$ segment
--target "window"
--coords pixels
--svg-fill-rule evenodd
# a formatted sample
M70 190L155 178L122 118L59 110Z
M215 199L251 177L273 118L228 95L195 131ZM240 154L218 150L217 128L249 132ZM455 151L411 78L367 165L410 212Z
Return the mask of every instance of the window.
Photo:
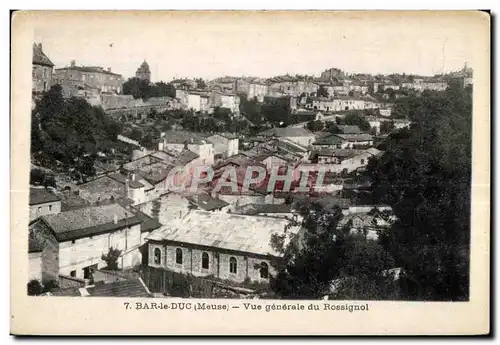
M35 77L36 75L36 67L33 67L32 70L32 77Z
M177 248L176 251L176 264L182 264L183 262L183 253L181 248Z
M41 207L38 207L37 212L41 212Z
M233 257L231 257L229 261L229 265L230 273L236 274L237 272L237 262L235 258Z
M159 265L161 264L161 250L159 248L155 248L154 251L154 264Z
M49 211L52 211L52 205L49 205Z
M76 277L76 270L74 270L70 272L70 276L72 277Z
M208 253L204 252L202 254L202 269L209 269L209 257Z
M269 274L269 270L268 265L266 262L262 262L261 264L260 271L260 278L265 279L267 279Z
M71 242L72 244L76 244L74 243L77 241L73 240Z
M364 159L361 159L361 164L364 164Z

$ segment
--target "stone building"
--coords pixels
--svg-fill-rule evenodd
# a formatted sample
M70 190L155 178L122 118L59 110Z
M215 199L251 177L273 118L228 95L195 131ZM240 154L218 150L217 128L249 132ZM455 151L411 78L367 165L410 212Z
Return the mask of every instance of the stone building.
M149 81L151 80L151 72L148 63L144 60L143 62L137 70L136 73L136 78Z
M53 73L53 69L54 65L51 61L45 54L41 43L39 44L34 43L33 46L32 71L32 92L36 94L49 90L52 84Z
M99 66L77 66L74 60L72 60L70 66L56 69L54 75L55 82L59 83L63 88L64 96L72 96L73 93L80 90L94 91L98 93L120 94L122 90L123 79L122 75L111 72L111 68L105 69Z
M31 221L39 217L50 214L56 214L61 212L61 199L56 195L52 193L47 189L41 188L30 187L30 193L29 206L30 210L29 219Z
M213 276L219 279L228 280L239 283L246 281L268 282L274 270L271 264L272 260L280 256L270 245L271 234L283 234L288 223L288 219L259 216L249 216L232 214L220 212L216 213L204 211L191 211L185 216L153 232L147 237L149 266L168 269L172 271L200 276ZM300 227L293 227L287 230L289 234L300 234Z

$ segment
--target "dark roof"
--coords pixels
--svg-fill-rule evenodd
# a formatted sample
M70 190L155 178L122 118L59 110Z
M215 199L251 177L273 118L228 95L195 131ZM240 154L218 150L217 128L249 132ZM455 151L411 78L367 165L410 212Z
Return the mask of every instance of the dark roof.
M362 152L362 150L350 149L330 149L327 148L317 151L318 156L325 156L341 158L348 158L352 157L361 152Z
M132 207L131 210L134 215L140 220L141 220L141 232L148 232L156 229L161 227L162 225L158 220L149 216L141 211L137 209Z
M343 139L347 141L369 141L373 140L373 136L369 134L363 133L359 134L336 134L338 137Z
M57 296L69 296L73 297L82 296L80 291L83 290L87 292L89 297L151 297L151 295L143 284L139 279L130 279L106 284L100 283L84 288L69 288L61 289L57 288L51 291L52 295Z
M166 143L179 144L186 144L184 143L193 144L202 144L206 141L203 136L196 133L185 131L166 131L164 137L163 137Z
M334 134L324 137L320 138L314 142L313 141L313 145L334 145L343 143L345 140L342 138L336 135L332 135Z
M141 183L137 181L131 179L124 175L120 173L109 174L108 176L118 182L125 184L125 183L128 178L128 181L129 187L134 189L137 188L141 188L145 186Z
M126 210L120 205L114 203L112 204L78 209L61 213L42 216L41 219L52 231L59 242L66 241L114 231L129 226L141 223L141 219L131 212ZM116 217L117 222L113 223Z
M286 127L282 128L274 128L266 130L258 134L264 136L287 137L295 137L314 136L314 134L308 130L304 128L298 127Z
M72 191L64 191L60 194L61 200L61 212L63 212L76 209L83 208L91 206L90 202L80 197L79 195Z
M361 134L362 132L358 126L356 125L338 125L339 130L344 134Z
M96 73L119 76L121 77L121 75L116 73L111 72L101 67L89 66L68 66L70 67L66 67L55 69L58 70L70 70L83 72Z
M200 157L199 156L199 155L189 150L183 150L177 157L177 159L180 163L185 164L186 164Z
M219 209L228 205L230 205L228 203L222 200L217 198L213 198L211 195L207 194L198 194L200 195L192 196L187 196L186 199L193 204L197 205L200 208L204 210L209 211Z
M42 49L42 47L40 43L38 46L35 42L33 45L33 54L32 63L34 64L45 65L51 67L55 66L54 65L50 59L46 56Z
M30 188L30 194L29 205L35 205L47 203L52 202L60 201L60 198L45 188Z

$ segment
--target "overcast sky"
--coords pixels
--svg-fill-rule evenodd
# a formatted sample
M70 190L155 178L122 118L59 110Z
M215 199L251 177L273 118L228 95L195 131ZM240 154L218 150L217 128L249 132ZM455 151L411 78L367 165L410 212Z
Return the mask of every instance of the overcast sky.
M248 75L266 77L283 74L311 74L318 75L327 68L336 67L352 73L409 73L429 75L462 68L466 60L474 68L474 40L477 35L477 17L467 17L467 13L418 14L376 13L365 14L357 13L306 12L282 13L221 12L217 13L185 12L168 13L154 12L135 13L127 12L115 13L110 12L100 15L93 13L54 13L41 16L35 27L35 42L43 44L44 51L58 68L66 66L74 59L77 65L99 65L121 74L126 78L131 77L144 59L150 64L153 81L163 80L168 81L178 77L199 77L210 79L221 76L237 76Z

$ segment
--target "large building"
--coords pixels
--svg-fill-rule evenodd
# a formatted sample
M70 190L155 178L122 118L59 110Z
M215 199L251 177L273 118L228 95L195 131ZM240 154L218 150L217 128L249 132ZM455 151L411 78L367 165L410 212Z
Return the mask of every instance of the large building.
M337 68L331 68L326 70L321 73L321 79L324 80L330 80L338 78L342 78L344 75L343 71Z
M69 67L60 68L55 70L55 81L61 85L66 96L70 96L75 90L84 90L93 91L100 93L121 94L123 81L122 75L111 72L111 68L105 69L103 67L95 66L77 66L73 59Z
M198 276L208 276L240 283L246 280L264 282L268 282L270 274L275 273L271 262L281 255L271 247L270 241L273 234L285 234L285 228L289 222L287 219L270 217L237 215L221 212L215 213L203 211L191 211L181 219L176 220L161 228L152 232L147 238L148 247L149 267L155 267ZM300 234L300 227L293 227L287 230L289 234Z
M147 80L149 82L151 79L151 72L148 63L145 61L143 61L143 62L137 70L136 73L136 78L143 80Z
M38 93L48 91L52 85L53 71L54 64L51 61L45 54L43 51L42 44L38 44L34 43L33 46L32 71L32 89L33 93Z

